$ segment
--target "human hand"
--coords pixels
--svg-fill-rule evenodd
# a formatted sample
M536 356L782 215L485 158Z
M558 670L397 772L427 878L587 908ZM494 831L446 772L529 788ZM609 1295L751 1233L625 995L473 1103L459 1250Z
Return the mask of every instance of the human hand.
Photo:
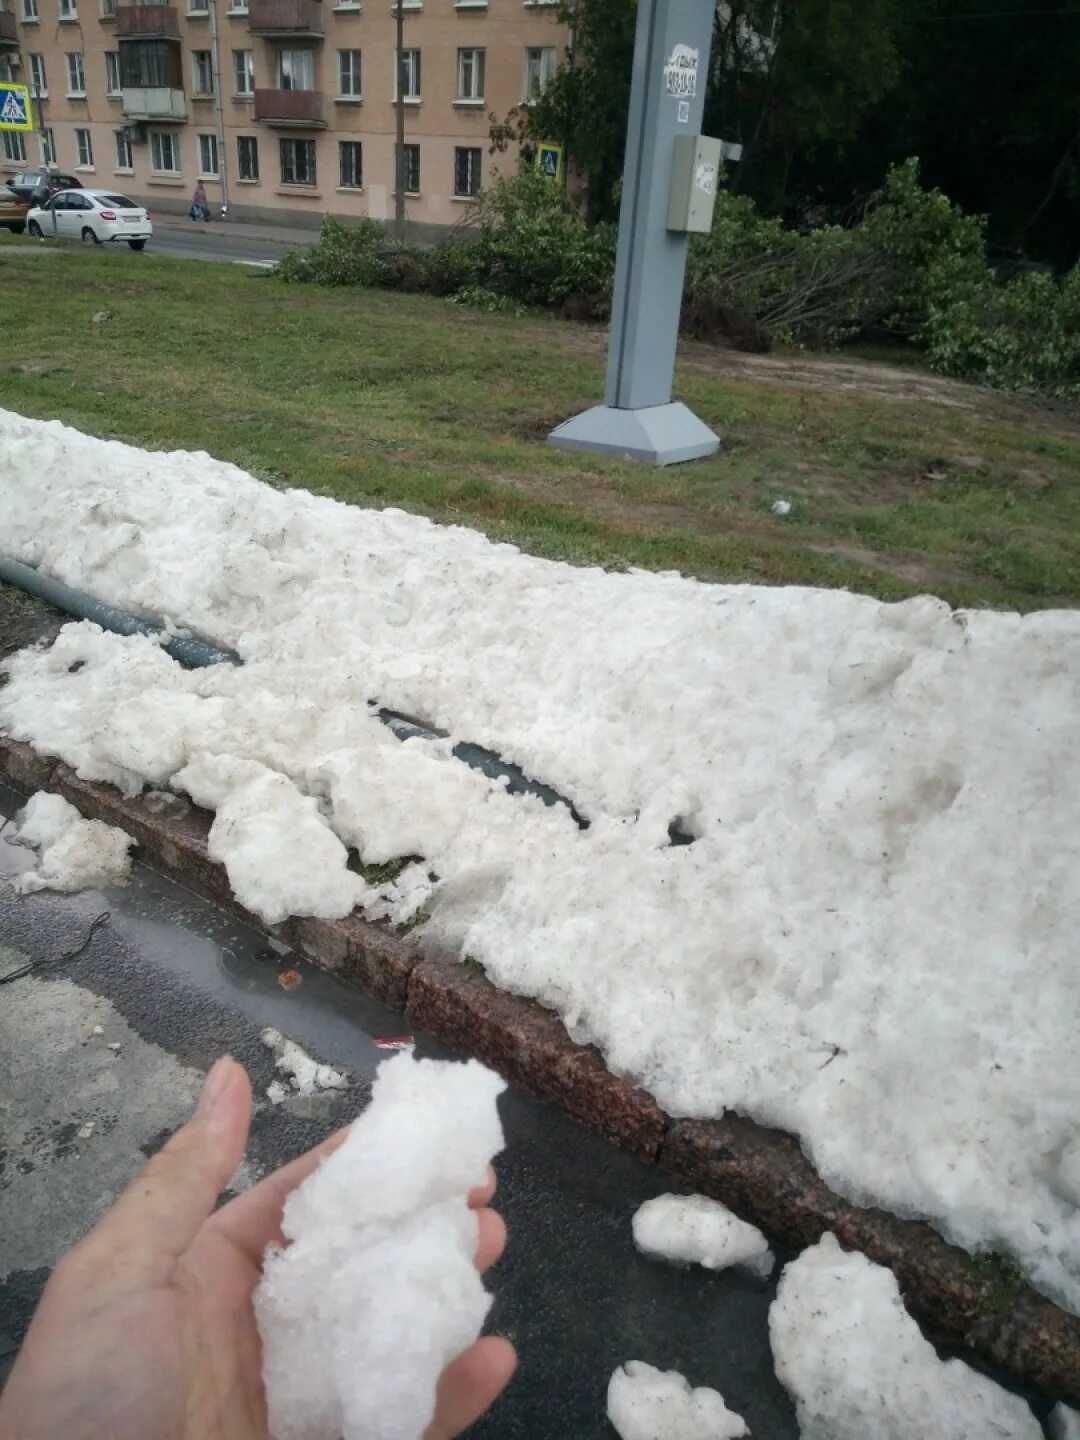
M212 1208L243 1157L250 1125L251 1086L243 1067L228 1058L218 1061L207 1077L195 1115L154 1158L93 1231L61 1261L51 1277L0 1402L0 1440L268 1440L269 1432L261 1374L261 1347L251 1302L266 1245L281 1240L281 1210L288 1195L343 1138L344 1131L268 1177L217 1211ZM517 1363L513 1347L503 1339L485 1336L448 1366L438 1386L436 1413L424 1440L452 1440L484 1412L508 1384ZM499 1259L505 1244L505 1225L488 1203L495 1192L494 1174L468 1197L478 1221L477 1267L482 1271Z

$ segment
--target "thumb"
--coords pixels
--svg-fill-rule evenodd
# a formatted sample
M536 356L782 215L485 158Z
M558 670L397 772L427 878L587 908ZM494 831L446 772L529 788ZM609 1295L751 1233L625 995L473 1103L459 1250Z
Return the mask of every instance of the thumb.
M250 1127L251 1087L245 1070L229 1056L218 1060L207 1075L195 1114L169 1141L119 1199L86 1242L88 1249L100 1241L115 1255L122 1254L131 1262L165 1274L192 1242L242 1159Z

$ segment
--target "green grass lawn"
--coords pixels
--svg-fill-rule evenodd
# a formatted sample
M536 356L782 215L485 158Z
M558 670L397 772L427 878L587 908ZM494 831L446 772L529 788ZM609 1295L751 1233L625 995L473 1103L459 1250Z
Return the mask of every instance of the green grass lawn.
M929 590L955 603L1031 609L1080 601L1080 419L1066 412L854 358L746 357L689 345L682 355L675 391L724 437L716 458L666 471L550 450L541 441L552 426L601 398L604 334L543 316L521 320L479 313L427 297L285 286L264 272L106 251L27 249L0 241L0 405L148 447L207 449L276 485L295 485L365 506L395 506L474 526L540 555L616 567L676 568L702 578L848 586L891 599ZM769 506L780 497L794 502L790 517L775 517Z

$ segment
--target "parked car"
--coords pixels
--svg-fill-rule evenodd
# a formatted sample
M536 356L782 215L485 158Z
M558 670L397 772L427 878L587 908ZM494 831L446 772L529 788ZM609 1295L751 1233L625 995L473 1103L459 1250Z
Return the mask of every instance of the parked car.
M28 202L19 196L5 184L0 183L0 228L6 228L16 234L21 234L26 226L27 213L30 207Z
M153 233L149 212L132 200L114 191L77 189L59 192L43 205L32 208L27 215L27 227L31 235L80 238L86 243L125 242L134 250L142 250Z
M8 179L5 183L19 196L32 205L42 204L54 193L60 190L82 188L79 179L72 175L43 167L38 169L23 172Z

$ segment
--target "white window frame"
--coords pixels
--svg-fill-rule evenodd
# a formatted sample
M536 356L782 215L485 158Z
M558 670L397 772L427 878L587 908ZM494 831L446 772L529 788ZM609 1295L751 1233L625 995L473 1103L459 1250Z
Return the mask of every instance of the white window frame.
M111 97L116 97L122 94L120 59L119 51L104 51L106 76L106 94ZM115 85L112 83L115 76Z
M338 49L338 98L356 101L362 100L362 52L359 48Z
M249 15L249 5L248 0L231 0L226 13L227 15L245 17Z
M191 17L200 18L209 14L209 6L210 0L187 0L187 15Z
M358 140L339 141L338 189L351 193L363 191L363 143ZM343 175L344 146L355 146L358 160L356 168L358 175L356 184L346 184Z
M74 132L76 156L75 171L90 171L94 169L93 145L91 131L86 127L77 127Z
M482 47L458 47L457 104L484 106L485 97L486 50Z
M43 163L47 165L56 165L56 148L54 131L50 126L40 131Z
M233 76L234 96L248 98L253 97L255 88L254 53L249 49L236 49L232 51L233 59ZM244 87L240 85L241 77L244 82Z
M245 184L258 184L260 179L260 170L258 144L258 136L237 136L237 182ZM244 167L241 162L241 146L243 142L251 142L254 148L253 155L255 162L254 168L255 172L254 176L245 176L241 173Z
M115 13L117 0L100 0L99 7L99 18L103 20L111 19L115 19Z
M21 7L21 20L24 25L29 24L39 24L38 4L38 0L22 0Z
M309 93L315 90L315 56L312 48L304 49L283 49L278 52L277 77L279 89ZM308 83L298 85L292 82L298 77L293 71L305 72L299 77Z
M453 194L456 199L474 199L482 187L483 153L481 146L454 146L454 181ZM476 189L460 191L457 186L458 170L458 156L463 153L476 157L475 162L470 159L469 164L470 178L474 162L476 167Z
M8 164L23 165L27 163L25 140L25 133L17 131L3 131L2 135L3 149L3 158Z
M31 52L28 56L31 97L35 99L47 99L49 94L46 58L44 54Z
M66 56L68 75L68 98L86 98L85 73L85 68L83 52L66 52ZM74 83L77 78L79 82L78 86Z
M317 148L314 140L307 137L282 137L279 142L279 162L281 181L281 185L307 189L317 189ZM312 177L310 181L304 180L287 179L285 173L285 146L310 146L310 152L313 161L312 168Z
M181 164L179 136L173 132L157 130L149 133L151 164L151 174L173 177L181 173ZM173 163L168 169L161 164L162 157L162 146L167 143L169 150L169 157Z
M404 97L405 104L420 104L422 100L422 65L421 50L418 46L403 49L403 67L406 78L406 87ZM400 81L399 68L395 61L394 70L394 87L393 96L396 103L398 97L398 89Z
M193 98L212 98L214 94L213 57L211 50L193 50L191 51L192 75L192 92ZM201 72L205 61L205 74ZM206 82L205 87L203 83L204 78Z
M528 104L534 103L542 94L557 71L557 56L555 47L551 46L526 47L524 56L525 66L523 103ZM534 56L539 57L536 63L534 75Z
M60 23L78 23L77 0L58 0L58 19Z
M198 155L199 165L198 178L204 180L220 180L220 158L218 150L217 135L213 133L201 132L198 136ZM207 159L213 161L212 166L206 163Z
M129 174L134 172L132 141L124 129L119 129L114 132L114 147L116 164L114 168L114 173L121 174Z

